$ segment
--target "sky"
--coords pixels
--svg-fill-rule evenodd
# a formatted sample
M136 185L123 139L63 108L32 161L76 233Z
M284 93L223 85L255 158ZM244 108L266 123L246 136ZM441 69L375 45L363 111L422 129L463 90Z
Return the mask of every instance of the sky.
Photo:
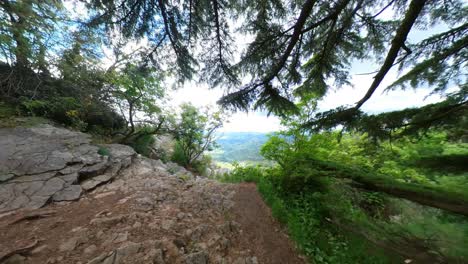
M379 88L369 100L363 105L362 110L371 113L378 113L393 110L397 110L412 107L422 106L430 103L434 103L443 100L437 95L430 95L430 90L421 88L421 89L403 91L399 90L383 93L382 92L386 86L396 79L397 73L393 71L388 74ZM238 112L231 115L228 121L220 131L227 132L270 132L277 131L281 129L279 117L268 115L264 112ZM318 110L321 111L332 109L342 105L350 105L355 103L364 95L372 81L372 75L353 75L351 82L354 87L348 86L342 88L338 90L331 90L327 94L318 104ZM198 107L202 107L207 106L216 107L216 102L224 92L219 89L211 89L205 84L188 83L180 89L170 92L170 101L173 106L177 106L185 102L189 102ZM360 69L361 67L355 66L354 68Z

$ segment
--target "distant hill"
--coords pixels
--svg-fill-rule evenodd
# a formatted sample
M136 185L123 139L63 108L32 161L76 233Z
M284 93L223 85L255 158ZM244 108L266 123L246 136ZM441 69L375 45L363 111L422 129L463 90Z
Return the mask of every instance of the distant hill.
M221 162L235 162L233 161L242 162L250 161L259 162L264 161L264 158L260 154L260 149L263 144L268 140L268 133L250 132L225 132L220 134L218 140L216 140L219 146L218 148L210 153L214 160Z

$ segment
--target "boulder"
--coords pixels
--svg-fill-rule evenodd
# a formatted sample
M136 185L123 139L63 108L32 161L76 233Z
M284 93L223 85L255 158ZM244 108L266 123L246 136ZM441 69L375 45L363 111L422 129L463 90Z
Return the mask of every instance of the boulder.
M135 151L127 146L115 144L103 145L99 147L91 144L91 139L89 135L78 132L45 124L35 127L0 128L0 178L0 213L21 209L35 209L43 206L50 201L70 201L78 199L84 191L88 191L103 183L110 181L117 176L120 170L129 166L136 155ZM100 148L106 148L109 155L103 156L98 153Z

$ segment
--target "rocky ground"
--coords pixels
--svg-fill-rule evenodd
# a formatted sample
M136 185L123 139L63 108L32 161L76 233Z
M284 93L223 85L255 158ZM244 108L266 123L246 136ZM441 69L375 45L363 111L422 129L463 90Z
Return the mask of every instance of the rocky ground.
M197 177L175 164L164 164L160 161L137 156L130 148L119 145L107 145L99 147L91 145L89 137L84 134L46 125L38 128L22 128L0 129L0 263L71 263L106 264L129 263L185 263L189 264L224 263L252 264L257 263L306 263L299 255L256 191L255 186L248 184L222 184L212 180Z

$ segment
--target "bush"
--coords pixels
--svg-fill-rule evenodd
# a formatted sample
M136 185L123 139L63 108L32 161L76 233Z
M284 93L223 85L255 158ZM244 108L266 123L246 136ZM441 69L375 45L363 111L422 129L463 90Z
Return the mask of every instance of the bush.
M108 106L100 106L98 102L91 101L89 102L83 102L73 97L59 97L48 100L33 100L22 97L20 99L22 112L27 115L38 116L48 118L60 124L72 127L84 132L90 132L102 135L109 135L113 131L124 127L125 123L124 119Z
M141 127L139 128L138 128L134 135L129 138L125 143L130 146L138 153L144 156L149 157L151 156L152 152L152 148L155 142L154 136L152 132L152 128L148 127Z
M28 114L35 116L44 116L47 114L48 110L48 102L41 100L30 100L24 99L21 103L22 106L27 115Z
M258 183L264 176L264 170L259 166L247 166L243 167L236 163L234 163L234 169L229 173L221 177L221 181L234 183L243 182L254 182Z
M100 146L97 152L99 155L106 156L110 156L110 151L106 148L101 146L101 148Z
M189 160L189 158L187 157L182 149L181 144L176 141L174 148L174 151L171 157L171 160L181 166L185 167L195 173L206 177L210 175L207 175L207 171L210 166L212 162L212 158L208 155L204 155L191 163L190 165Z
M201 159L195 160L197 161L192 162L192 168L194 172L202 176L208 177L210 175L207 175L207 171L210 166L212 162L212 160L211 156L207 155L203 155Z
M42 116L53 120L61 124L74 127L80 130L85 130L88 124L83 120L82 115L82 111L80 103L74 98L70 97L59 97L51 100L33 100L29 99L21 98L21 104L23 107L26 114L36 116Z
M171 161L172 161L182 166L186 167L189 163L189 159L185 154L182 148L182 147L178 141L177 140L174 146L174 151L171 157Z

